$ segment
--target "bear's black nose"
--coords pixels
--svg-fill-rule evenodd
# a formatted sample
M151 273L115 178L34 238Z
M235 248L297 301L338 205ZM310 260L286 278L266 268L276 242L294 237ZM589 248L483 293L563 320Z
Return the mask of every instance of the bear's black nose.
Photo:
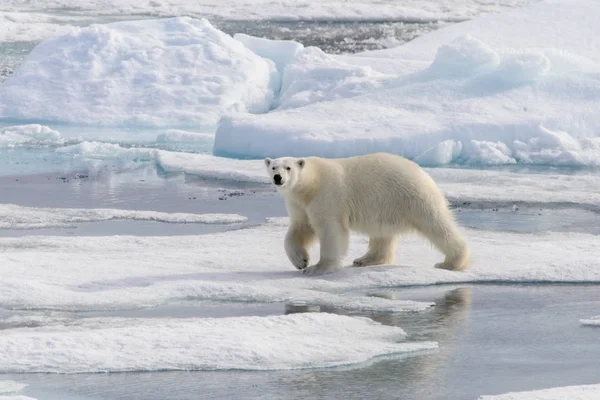
M282 181L282 178L280 174L275 174L273 178L274 179L274 183L277 185L281 185L282 184L281 179Z

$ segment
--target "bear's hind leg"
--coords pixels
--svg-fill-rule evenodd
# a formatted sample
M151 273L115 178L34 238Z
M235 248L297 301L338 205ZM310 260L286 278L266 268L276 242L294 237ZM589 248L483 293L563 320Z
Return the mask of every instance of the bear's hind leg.
M316 229L320 244L320 258L317 264L303 270L303 273L309 275L318 275L336 271L342 267L341 262L343 257L347 251L349 242L349 230L338 223L331 223Z
M466 243L459 231L457 226L451 214L449 211L442 213L437 219L430 219L428 223L423 223L416 227L418 231L422 234L441 252L446 256L443 262L435 264L436 268L451 270L457 271L467 269L470 263L470 254Z
M369 237L369 247L367 253L353 261L354 266L359 266L361 267L373 265L388 264L394 263L395 257L395 249L396 239L393 235L389 237Z

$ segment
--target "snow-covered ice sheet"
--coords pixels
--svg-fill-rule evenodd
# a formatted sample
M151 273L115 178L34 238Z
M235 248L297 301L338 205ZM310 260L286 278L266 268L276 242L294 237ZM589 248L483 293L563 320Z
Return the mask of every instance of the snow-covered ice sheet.
M224 113L268 111L274 95L273 89L279 78L273 62L256 55L240 42L216 29L208 21L183 17L171 19L121 22L73 29L69 33L44 41L35 48L16 72L0 86L0 118L55 121L93 125L116 125L161 127L194 126L214 126Z
M79 373L84 372L182 370L225 370L234 369L257 370L321 368L363 363L377 357L435 349L436 342L403 342L406 336L402 328L382 325L367 318L341 316L327 313L310 313L281 316L190 319L115 319L105 318L80 320L66 326L52 326L37 328L5 330L0 338L0 373L41 372Z
M404 299L393 300L350 293L362 289L411 285L469 282L600 282L600 252L597 235L564 233L522 234L467 230L466 234L473 253L473 267L465 272L454 272L432 268L442 257L419 237L407 237L397 248L397 259L400 265L365 268L346 268L336 273L315 278L306 277L292 267L283 250L287 219L273 219L267 225L210 235L167 237L36 237L0 239L0 306L8 309L117 310L148 307L183 299L268 302L305 301L311 304L350 311L394 312L425 310L432 304ZM368 238L353 236L346 264L366 251ZM319 255L315 247L311 252L313 261Z
M500 3L496 0L407 0L400 3L392 0L377 1L373 0L364 1L356 0L237 0L205 0L201 2L192 2L184 0L164 0L160 1L144 0L95 0L82 2L81 0L3 0L0 6L0 10L27 11L54 11L66 8L72 14L106 14L174 16L185 15L214 19L247 20L321 20L329 21L340 20L360 21L365 20L384 21L389 20L428 21L465 19L481 13L498 11L532 2L534 0L504 0Z
M600 328L600 315L589 318L579 320L581 324L587 326L599 326Z
M247 221L246 217L235 214L203 214L169 213L153 211L109 209L84 209L62 208L41 208L27 207L11 204L0 204L0 229L31 229L55 227L63 228L68 227L73 227L75 223L114 220L124 220L151 221L171 223L231 224L240 223Z
M600 385L584 385L580 386L571 386L524 392L516 392L492 396L481 396L478 400L596 400L600 398Z
M560 0L535 4L526 8L495 15L489 15L441 29L393 49L314 61L316 50L310 63L303 62L300 55L284 68L282 89L298 87L289 96L282 90L277 109L262 115L240 115L222 120L216 134L214 152L218 155L246 157L315 155L337 157L385 151L403 155L425 165L461 164L490 165L515 163L572 166L600 166L600 67L600 41L592 39L600 36L600 9L594 0Z

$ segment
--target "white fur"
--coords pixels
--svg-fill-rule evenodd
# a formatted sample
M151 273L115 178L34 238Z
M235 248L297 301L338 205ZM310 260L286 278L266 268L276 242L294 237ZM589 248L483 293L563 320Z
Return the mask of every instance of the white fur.
M280 175L280 185L276 185L277 190L283 195L290 219L290 226L285 239L285 250L292 264L307 274L319 274L331 272L341 268L342 257L347 253L350 230L370 236L368 253L354 260L354 265L359 266L394 263L396 236L409 231L416 231L429 240L446 257L443 262L436 264L437 269L461 270L467 268L469 263L469 250L458 229L446 200L431 177L415 163L402 157L383 153L362 156L339 159L326 159L318 157L265 159L265 164L274 184L276 175ZM308 248L316 237L320 242L320 260L314 265L309 267Z

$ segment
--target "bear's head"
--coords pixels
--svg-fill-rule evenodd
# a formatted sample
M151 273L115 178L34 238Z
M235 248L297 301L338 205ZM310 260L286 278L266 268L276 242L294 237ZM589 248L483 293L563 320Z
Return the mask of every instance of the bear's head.
M305 165L305 160L300 158L286 157L274 159L266 158L264 161L272 183L276 186L278 191L288 191L292 189L299 180L301 171Z

